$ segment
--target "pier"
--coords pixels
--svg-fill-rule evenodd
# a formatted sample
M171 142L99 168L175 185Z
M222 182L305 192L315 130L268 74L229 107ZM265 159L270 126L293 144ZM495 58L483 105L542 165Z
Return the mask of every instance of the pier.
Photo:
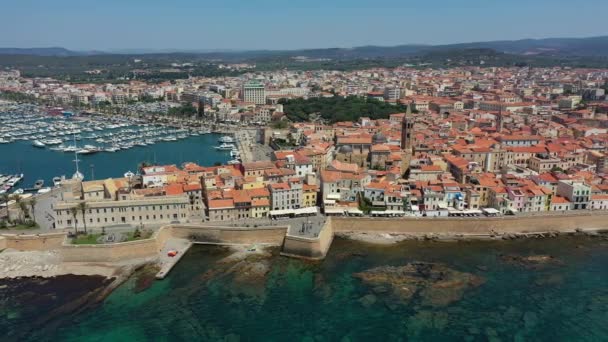
M159 258L160 271L155 275L156 279L164 279L172 269L186 253L190 248L193 244L189 240L180 238L171 238L167 240L160 253ZM167 254L171 251L176 251L178 254L172 257Z

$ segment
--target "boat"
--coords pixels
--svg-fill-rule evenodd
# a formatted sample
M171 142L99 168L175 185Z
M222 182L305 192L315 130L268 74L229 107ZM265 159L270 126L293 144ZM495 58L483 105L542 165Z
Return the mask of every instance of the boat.
M41 142L45 145L59 145L63 143L64 142L60 139L47 139L42 141Z
M37 191L38 194L42 194L47 193L51 191L51 188L47 187L43 188L42 188Z
M60 177L53 177L52 182L53 180L53 185L56 187L60 185L62 181L62 178Z
M230 165L234 165L241 164L241 161L237 159L234 159L227 162Z
M77 151L76 152L76 153L81 154L91 154L96 153L100 151L96 146L90 145L85 145L83 148Z
M43 180L40 179L35 182L34 189L40 189L42 188L44 184L44 180Z
M234 139L232 137L228 136L223 136L218 139L218 141L221 143L234 143Z
M34 140L32 144L35 147L40 148L44 148L46 145L39 140Z
M79 150L79 148L73 145L69 146L68 146L64 148L63 147L63 152L75 152Z
M219 146L215 146L214 148L220 150L232 150L235 146L232 144L231 144L224 143Z

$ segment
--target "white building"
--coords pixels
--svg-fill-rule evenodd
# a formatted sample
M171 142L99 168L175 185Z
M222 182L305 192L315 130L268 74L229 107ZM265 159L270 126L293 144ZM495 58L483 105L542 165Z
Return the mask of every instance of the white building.
M584 209L589 209L589 203L591 192L591 188L582 181L576 180L560 180L557 187L557 195L561 196L567 199L571 202L571 207L573 210Z
M248 82L242 85L242 98L244 102L248 102L257 104L262 105L266 103L266 96L265 89L264 85L258 82Z
M302 181L299 179L293 179L288 182L269 184L268 186L271 196L271 210L282 210L297 209L302 206L303 190Z

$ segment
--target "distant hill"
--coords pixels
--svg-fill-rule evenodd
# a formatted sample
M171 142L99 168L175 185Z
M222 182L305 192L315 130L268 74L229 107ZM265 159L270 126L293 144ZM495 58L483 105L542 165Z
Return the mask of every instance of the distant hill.
M600 36L602 37L579 38L558 38L536 39L528 39L508 41L479 42L469 43L434 46L433 49L470 49L487 48L502 52L514 54L529 55L566 56L571 56L604 57L608 56L608 36Z
M197 55L210 58L227 59L249 59L279 57L305 57L313 59L325 58L330 59L340 59L344 60L353 59L398 58L417 56L422 56L439 51L468 50L480 50L489 49L504 53L522 55L536 55L560 57L608 57L608 36L580 38L564 38L530 39L503 41L477 42L440 45L401 45L388 47L384 46L365 46L350 48L332 48L318 49L282 50L234 51L197 53Z
M193 50L133 49L121 51L106 52L96 51L74 51L59 47L37 48L0 48L0 55L19 55L52 56L64 57L69 56L84 56L104 54L129 55L171 55L176 54L196 56L203 58L233 60L291 57L305 57L313 59L338 59L342 60L357 59L392 58L399 58L415 56L422 56L432 52L447 50L490 49L504 53L523 55L539 55L544 56L567 57L577 56L582 57L608 57L608 36L585 38L561 38L531 39L479 42L439 45L421 45L412 44L393 46L365 46L350 48L332 48L289 50L266 50L232 51Z
M77 56L81 56L101 54L105 54L104 52L98 51L89 51L85 52L81 51L74 51L70 50L60 47L48 47L46 48L0 48L0 55L21 55L44 56L55 56L60 57Z

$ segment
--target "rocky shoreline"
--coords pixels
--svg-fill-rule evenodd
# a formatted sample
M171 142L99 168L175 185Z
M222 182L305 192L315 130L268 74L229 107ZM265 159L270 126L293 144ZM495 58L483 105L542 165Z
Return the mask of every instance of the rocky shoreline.
M536 239L555 238L561 236L583 236L608 238L608 230L604 229L577 229L573 231L520 232L520 233L494 231L484 234L444 233L387 233L365 232L343 232L335 233L335 236L348 239L375 244L388 245L404 241L431 241L446 242L469 241L507 240L528 239Z

